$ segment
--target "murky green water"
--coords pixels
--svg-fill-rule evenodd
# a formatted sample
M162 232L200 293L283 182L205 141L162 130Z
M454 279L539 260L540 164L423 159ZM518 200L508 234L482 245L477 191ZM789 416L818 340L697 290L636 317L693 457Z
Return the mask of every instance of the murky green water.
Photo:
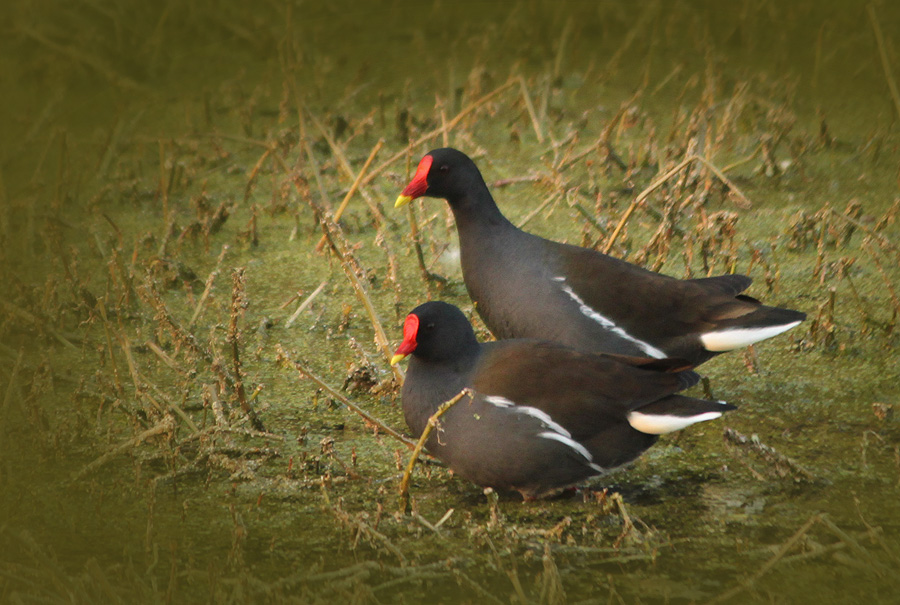
M828 603L895 602L900 583L900 425L896 327L900 305L897 112L888 77L900 78L900 11L890 3L816 2L501 3L200 3L58 2L41 0L0 7L0 260L0 561L0 602L379 602ZM427 269L448 278L446 286L424 281L411 243L408 214L391 208L413 162L444 140L440 132L386 166L407 144L449 123L447 142L476 156L504 212L538 234L582 244L602 244L633 198L688 153L702 153L732 184L694 166L651 195L617 240L616 254L676 276L735 270L753 275L752 295L809 313L804 325L749 352L722 355L702 367L714 395L741 406L726 418L667 437L638 462L575 496L527 504L505 495L496 500L434 465L418 466L411 486L413 514L398 513L398 480L409 453L278 360L278 347L390 426L405 430L389 369L373 339L373 326L334 256L313 251L322 235L309 202L337 207L380 138L385 143L340 223L392 344L408 309L432 296L471 308L452 256L456 234L443 203L429 199L415 209ZM240 401L251 404L266 432L252 429ZM324 281L324 287L289 328L290 315ZM455 116L520 76L457 122ZM232 270L243 267L244 287L234 289Z

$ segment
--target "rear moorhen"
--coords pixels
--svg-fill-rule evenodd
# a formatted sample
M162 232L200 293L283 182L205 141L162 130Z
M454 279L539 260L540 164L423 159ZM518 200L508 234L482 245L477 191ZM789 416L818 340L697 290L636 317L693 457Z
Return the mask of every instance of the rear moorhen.
M484 322L497 338L538 338L559 342L579 350L659 358L676 357L697 365L722 352L746 346L781 333L799 324L806 317L803 312L762 305L759 301L741 294L753 281L747 276L732 275L686 280L665 276L590 249L558 243L521 231L502 215L475 163L463 153L450 147L431 151L421 159L414 177L394 204L397 208L421 196L447 199L455 218L460 242L462 272L467 290Z
M697 376L683 360L642 358L579 352L555 342L524 339L479 343L467 318L456 306L433 300L414 309L405 319L403 339L391 363L412 354L401 395L405 420L414 434L420 436L437 408L469 386L474 395L463 398L440 418L438 426L428 439L426 448L457 474L481 486L520 492L526 500L542 497L634 460L663 434L718 417L736 406L674 394L696 382Z

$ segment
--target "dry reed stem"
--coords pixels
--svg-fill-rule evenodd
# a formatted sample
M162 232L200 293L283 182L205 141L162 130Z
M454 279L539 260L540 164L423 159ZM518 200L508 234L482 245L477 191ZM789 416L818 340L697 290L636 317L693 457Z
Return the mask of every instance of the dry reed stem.
M835 554L839 551L847 549L847 544L839 541L826 546L816 545L812 546L811 550L806 551L798 554L784 557L781 562L785 565L791 565L799 562Z
M628 109L637 99L640 95L640 90L629 99L621 104L618 111L604 128L597 140L586 149L574 155L563 159L556 167L556 172L561 172L574 164L586 156L603 146L607 148L608 156L624 170L628 168L627 167L609 145L609 141L613 132L621 121Z
M189 415L177 404L170 400L168 396L163 393L156 385L148 382L138 372L137 376L141 379L145 386L148 386L155 391L158 396L163 400L165 406L156 401L150 394L145 391L141 394L148 399L158 410L162 410L166 407L173 411L183 420L190 430L193 435L200 431L199 427L195 424ZM130 352L127 354L130 356Z
M797 475L808 481L812 481L816 478L811 472L807 470L794 460L771 447L761 442L755 434L749 437L731 428L725 428L723 435L727 440L736 445L750 449L758 453L770 464L776 467L780 466L785 467Z
M563 194L559 191L555 191L549 195L546 199L521 220L517 226L517 228L521 229L536 216L556 200L558 200Z
M527 598L519 576L517 562L515 556L510 553L510 561L511 565L509 569L504 565L500 554L488 536L488 542L497 563L497 566L509 579L514 588L515 594L521 605L530 605L531 601ZM500 517L498 505L499 495L490 488L485 490L485 494L491 506L491 524L496 526L500 523L499 519Z
M68 131L64 129L60 131L58 157L57 162L56 179L54 193L50 206L51 210L55 213L59 212L65 196L63 191L69 164L69 156Z
M669 74L660 81L657 84L654 88L650 93L650 96L654 96L660 92L668 83L684 69L684 63L678 63L670 72Z
M112 254L112 258L110 262L110 273L117 269L119 276L119 280L121 283L126 305L132 307L136 307L137 296L134 288L133 277L133 271L127 271L122 257L118 248L113 250Z
M392 354L387 336L371 300L357 273L362 271L343 235L341 228L313 201L308 200L320 224L332 250L339 261L344 272L351 284L357 297L364 307L368 315L374 331L375 341L381 350L398 384L402 386L404 377L402 370L394 365L389 365Z
M10 218L11 206L7 190L3 168L5 164L4 159L0 157L0 242L6 251L4 254L8 253L10 242ZM23 144L20 148L24 148Z
M867 530L864 535L874 542L879 544L884 552L895 564L897 569L900 569L900 557L884 539L884 530L880 527L872 526L865 517L860 507L860 501L858 497L854 496L854 503L857 514ZM900 449L895 447L894 451L895 455L900 455Z
M603 253L608 254L612 248L620 233L636 208L654 191L688 165L695 160L697 156L691 156L686 158L674 167L658 178L639 194L631 203L626 210L610 236L604 248Z
M565 48L571 35L573 24L573 17L570 15L565 21L562 32L560 34L553 65L552 78L555 81L560 77Z
M319 166L308 139L304 117L304 108L300 98L295 91L297 105L299 136L300 140L310 167L313 173L322 203L330 210L329 198L326 192ZM303 190L298 185L296 175L293 181L299 192Z
M242 136L232 135L218 132L211 134L203 134L197 135L205 138L216 139L220 139L238 142L266 149L270 151L270 156L286 173L290 170L285 161L279 153L274 153L277 149L277 143L273 141L264 141Z
M149 340L144 343L163 363L183 376L188 375L185 371L177 365L175 361L157 345Z
M250 421L254 429L266 433L265 427L248 400L244 386L244 374L240 358L240 342L241 332L238 326L239 321L243 315L248 303L245 296L244 268L235 268L232 273L233 286L232 291L232 298L230 314L226 337L226 341L230 346L233 375L233 386L240 406Z
M857 309L861 315L864 328L871 325L877 325L870 310L864 299L861 295L851 275L850 268L857 260L855 257L850 258L846 257L842 257L838 262L838 274L841 280L846 280L852 294Z
M0 433L2 433L8 409L13 396L13 392L15 388L24 355L24 349L20 349L18 353L6 387L2 404L0 404Z
M442 537L441 533L435 526L416 511L411 511L411 517L416 521L431 531L438 536Z
M490 593L483 587L474 580L468 576L462 571L454 567L450 571L461 585L463 582L473 589L481 597L496 605L505 605L505 602L499 599Z
M539 603L550 605L564 605L568 602L559 570L553 559L549 543L545 541L542 562L543 569L540 575L541 587L539 599Z
M246 203L249 199L256 181L259 173L264 163L274 151L274 146L267 146L265 150L252 169L248 177L244 192L243 202Z
M205 386L206 394L206 398L213 413L216 427L228 428L230 426L225 415L224 405L219 393L218 383L210 383Z
M220 271L221 265L230 246L224 244L220 254L217 259L215 269L209 275L206 281L204 290L195 308L195 311L187 325L189 330L199 318L205 305L205 303L209 296L214 282Z
M194 354L204 359L207 363L212 364L214 360L210 352L200 345L195 335L180 324L171 313L152 281L138 291L142 298L155 310L157 315L156 319L159 324L163 323L168 327L179 346L184 346Z
M885 566L878 562L866 549L861 546L857 540L848 534L823 514L819 521L834 535L842 542L847 544L848 548L854 552L858 558L866 562L866 569L873 572L880 577L890 576L895 582L900 580L900 573L893 569Z
M178 346L187 348L193 354L206 361L215 373L217 373L223 386L236 390L236 381L223 366L219 359L207 349L201 346L194 334L182 326L171 314L152 282L140 290L140 296L156 311L156 321L161 325L167 326ZM258 429L262 424L248 403L248 408L243 409L247 414L252 426L256 429L264 432L264 429Z
M409 204L407 207L407 216L410 229L410 238L412 239L414 250L419 268L427 289L428 288L430 275L427 267L425 261L421 238L421 234L413 205Z
M736 187L732 181L725 176L723 172L710 162L701 156L695 154L691 154L674 167L658 178L639 194L627 208L606 244L603 251L605 255L609 253L623 228L637 207L641 205L650 194L692 162L698 161L715 173L718 178L746 204L752 205L751 201Z
M819 284L824 286L824 282L826 273L825 269L826 245L826 236L829 230L829 223L828 219L830 210L827 206L822 212L816 214L817 217L821 217L820 229L816 247L817 252L816 257L816 262L812 274L813 277L819 276Z
M552 77L548 76L543 77L543 90L541 96L537 114L538 115L537 119L541 123L545 121L552 91L553 83ZM548 132L548 136L553 140L552 132Z
M410 236L412 240L417 261L423 280L430 297L431 293L430 285L432 281L443 285L447 283L447 279L430 271L425 261L424 253L421 234L415 214L414 208L411 203L407 208L408 221L410 226Z
M515 184L524 183L533 183L543 181L551 181L553 177L549 175L541 174L531 174L526 176L512 177L494 180L489 185L491 189L497 189Z
M410 449L415 447L416 443L373 416L357 405L331 386L302 363L291 359L281 344L276 344L277 359L293 365L301 377L309 378L332 397L360 416L368 423L376 427L382 432L402 442Z
M547 133L551 140L551 147L553 154L553 158L550 162L551 166L558 166L568 161L571 156L575 146L579 142L578 131L574 130L570 130L563 139L557 140L553 135L552 129ZM562 155L560 159L560 151L563 150ZM554 175L558 177L558 173Z
M837 559L841 562L882 577L889 576L895 581L900 580L900 574L880 563L853 537L839 527L823 513L817 513L805 522L753 576L742 581L738 585L707 602L710 605L726 601L746 590L750 590L756 582L779 562L791 563L800 560L826 555L845 548L853 552L857 558L852 560L848 559ZM817 522L829 530L840 542L831 545L817 548L812 551L789 557L784 557L810 530ZM869 535L874 528L869 527Z
M332 504L331 499L328 494L328 488L337 478L333 478L329 475L322 475L321 480L321 493L329 511L344 525L353 526L356 530L356 536L350 548L355 549L357 542L362 535L366 535L372 542L380 542L390 552L398 558L402 565L406 565L407 560L400 550L384 535L364 521L367 517L364 513L352 516L342 508L343 498L339 499L337 505Z
M306 113L327 142L338 162L348 178L353 179L356 187L369 207L375 220L376 227L384 223L384 216L378 206L362 187L361 180L357 176L343 150L337 143L325 127L309 109L305 108ZM324 244L320 243L316 250L320 250ZM335 222L339 219L339 214L336 214Z
M163 258L169 256L168 251L168 246L170 238L176 227L176 220L174 216L171 216L165 223L162 236L160 239L160 244L157 251L157 256Z
M880 275L888 291L895 313L900 314L900 298L891 280L888 276L872 245L868 241L864 240L862 246L870 256L875 264Z
M883 235L873 230L861 222L847 215L832 208L829 208L831 214L845 221L876 239L882 247L889 249L898 254L898 258L900 258L900 248Z
M312 302L324 289L328 282L326 279L301 303L285 324L285 328L290 328L300 315Z
M0 342L0 352L11 360L15 359L18 354L17 350L13 348L8 346L2 342Z
M341 508L333 506L327 496L327 491L323 489L329 508L338 520L348 526L354 527L357 531L357 535L367 535L371 541L380 543L390 552L397 557L401 564L405 566L407 562L406 558L399 549L386 536L369 525L361 518L352 516Z
M16 316L25 321L34 325L34 327L45 332L54 338L61 344L73 350L78 350L78 347L75 345L59 332L53 328L49 326L46 320L38 317L0 298L0 307L8 313Z
M451 517L455 510L454 508L449 508L441 518L434 524L435 528L439 528Z
M613 545L614 549L618 550L621 545L622 541L628 537L633 533L637 534L639 540L642 534L637 529L629 514L626 509L624 500L619 492L614 492L610 497L611 502L615 504L620 516L623 521L623 529L621 533L617 538Z
M38 31L20 21L15 25L15 29L50 49L92 69L117 86L146 93L153 92L150 88L124 75L117 72L99 58L88 53L76 47L64 45L51 40Z
M582 217L585 221L599 233L601 237L606 237L607 235L606 229L597 221L595 217L584 208L581 204L574 202L572 206Z
M71 477L70 482L74 482L79 480L108 462L115 457L139 445L148 439L155 436L163 434L171 434L175 429L176 425L173 416L166 415L162 420L153 427L142 432L132 438L125 441L85 466Z
M446 108L444 105L443 101L439 99L438 104L439 108L439 112L441 120L442 134L442 143L445 148L450 146L449 136L449 132L447 128L447 121Z
M168 195L169 187L167 183L167 176L165 170L166 157L165 146L162 139L158 139L159 159L159 172L158 195L161 199L162 203L162 215L164 223L168 223L170 219L174 220L170 215L170 210L168 204Z
M741 593L752 588L755 583L763 576L771 570L807 533L817 522L821 522L823 518L822 513L817 513L808 519L779 549L773 557L769 559L766 563L749 578L740 582L740 584L708 601L706 605L712 605L724 602Z
M136 394L138 398L146 398L160 415L164 414L164 407L157 402L146 394L142 380L132 356L130 342L124 334L120 333L116 335L118 342L125 356Z
M752 206L752 201L729 179L725 176L724 172L717 167L704 157L696 154L693 158L696 159L709 169L733 192L747 205Z
M338 207L334 214L333 220L337 223L340 219L350 200L358 189L362 180L375 157L384 145L385 141L382 137L373 148L363 166L357 175L351 187ZM321 252L326 242L326 237L323 235L316 247L316 252Z
M402 290L399 278L399 266L396 255L393 252L387 245L386 240L383 233L379 233L376 237L375 241L375 245L383 249L387 258L387 276L383 283L390 281L394 295L394 308L395 314L399 311L402 305Z
M896 81L893 75L883 36L880 25L875 12L874 2L867 5L868 15L872 25L880 56L882 65L898 118L900 118L900 93L898 89Z
M383 570L385 564L381 561L365 561L351 566L325 572L311 573L309 569L305 569L289 576L278 579L271 583L267 582L263 586L266 594L271 594L276 590L282 591L286 589L292 589L301 584L316 582L326 583L333 586L347 577L363 577L368 578L371 573Z
M752 161L757 157L758 157L762 150L762 145L758 145L754 151L749 155L741 159L735 161L721 169L723 173L727 173L736 168Z
M517 80L512 78L502 85L469 104L447 123L426 133L410 143L402 150L396 153L370 172L364 179L360 186L365 186L395 162L407 156L418 146L445 132L449 132L454 128L468 115L516 84Z
M103 324L107 347L107 352L109 356L111 366L112 366L114 382L116 387L116 392L119 397L124 397L124 389L121 383L119 372L114 353L111 333L109 328L110 323L107 317L105 306L102 300L98 299L97 306L100 313Z
M635 25L629 30L622 43L613 55L608 61L601 73L612 74L617 70L619 62L637 38L640 32L656 15L659 11L661 3L657 1L646 3L645 8L640 17L635 21Z
M525 81L524 77L520 75L518 79L520 85L521 91L525 105L533 126L535 133L539 143L544 143L544 137L537 117L532 100Z
M473 399L474 393L470 388L465 388L449 400L441 404L434 413L430 416L427 424L414 448L400 484L399 504L401 513L409 512L409 495L408 488L411 475L416 462L425 445L425 443L433 430L436 428L439 418L462 399L465 395Z

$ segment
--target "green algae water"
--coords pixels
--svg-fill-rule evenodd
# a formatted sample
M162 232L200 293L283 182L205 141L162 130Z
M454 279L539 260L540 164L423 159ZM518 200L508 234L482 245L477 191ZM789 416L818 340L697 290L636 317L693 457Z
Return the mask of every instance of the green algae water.
M900 586L900 383L897 325L900 312L900 113L900 10L891 3L797 2L428 2L136 3L125 0L4 3L0 41L0 416L0 602L21 603L419 603L894 603ZM400 509L398 486L409 456L407 446L342 405L346 397L388 426L404 431L397 384L371 318L347 274L366 292L391 347L399 342L405 313L428 298L443 298L473 313L455 258L456 232L444 202L429 199L397 211L392 204L423 153L447 144L475 157L506 216L541 236L600 249L678 278L737 272L754 277L749 295L809 314L802 326L753 348L721 355L700 368L707 381L691 390L739 405L728 417L667 436L633 465L558 498L525 504L510 494L487 494L428 461L415 466L409 511ZM333 213L347 197L334 252L324 245L315 207ZM632 202L653 185L614 236Z

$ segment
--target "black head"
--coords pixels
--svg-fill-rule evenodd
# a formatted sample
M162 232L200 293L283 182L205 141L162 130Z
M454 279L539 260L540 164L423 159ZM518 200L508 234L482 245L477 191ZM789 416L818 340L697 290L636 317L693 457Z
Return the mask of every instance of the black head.
M430 301L417 307L407 316L404 326L404 336L403 341L396 351L391 363L395 363L410 354L424 361L439 362L458 360L478 352L480 346L470 323L460 309L451 304L440 301Z
M423 157L413 178L398 198L395 207L400 207L419 197L423 196L447 199L451 204L469 195L487 189L482 176L474 162L465 154L453 148L439 148L431 151Z

